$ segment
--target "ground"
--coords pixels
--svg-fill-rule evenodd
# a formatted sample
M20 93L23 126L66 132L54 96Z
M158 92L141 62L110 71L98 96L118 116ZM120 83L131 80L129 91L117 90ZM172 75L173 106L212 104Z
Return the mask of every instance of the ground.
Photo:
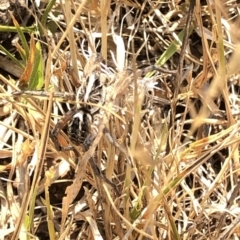
M7 239L148 239L239 239L239 108L239 5L237 1L106 1L102 0L33 2L26 6L24 1L0 1L0 51L0 101L0 169L1 203L0 239Z

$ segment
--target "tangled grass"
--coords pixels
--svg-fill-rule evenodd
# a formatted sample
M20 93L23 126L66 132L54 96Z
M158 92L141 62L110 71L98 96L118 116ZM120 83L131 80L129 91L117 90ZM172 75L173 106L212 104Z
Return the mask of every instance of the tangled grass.
M235 1L180 1L85 1L52 1L40 7L29 6L29 20L20 26L13 16L13 26L7 28L18 33L19 41L15 43L13 53L6 41L2 41L1 48L2 53L0 66L4 71L0 76L1 121L0 164L1 209L0 228L0 239L122 239L239 239L239 127L239 60L240 54L238 30L239 19L239 4ZM82 104L78 99L69 101L60 97L56 92L66 92L75 95L83 78L92 74L92 66L89 62L89 56L96 52L101 53L108 71L102 75L108 81L105 104L101 106L103 113L98 133L87 152L77 146L75 151L57 151L49 136L58 119L74 106ZM63 129L57 138L63 147L72 144ZM104 134L105 127L120 146L110 143L108 133ZM162 72L147 67L152 65L163 67ZM101 174L90 162L91 158L101 170Z

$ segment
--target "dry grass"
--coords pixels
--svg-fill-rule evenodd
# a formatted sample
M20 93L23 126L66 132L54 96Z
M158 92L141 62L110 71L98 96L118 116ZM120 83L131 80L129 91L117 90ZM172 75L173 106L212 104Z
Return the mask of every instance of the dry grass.
M29 11L38 23L38 33L31 26L21 28L14 21L15 29L20 35L19 43L15 45L16 50L8 59L1 57L1 66L6 72L0 76L1 121L0 126L1 139L0 144L0 200L1 206L0 229L0 239L111 239L240 239L239 222L239 120L239 65L240 53L238 28L239 22L239 6L236 1L197 1L192 10L193 2L171 1L77 1L51 2L37 14L33 8ZM55 96L54 92L76 93L82 79L83 69L86 75L92 75L91 64L87 65L86 52L90 55L95 52L101 52L107 66L112 69L103 75L109 82L106 93L106 101L102 109L103 114L98 134L87 152L83 152L80 145L75 151L57 152L49 136L60 116L80 102L76 101L67 102ZM175 71L175 74L146 70L145 66L156 65ZM91 163L92 158L99 167L103 175L114 184L115 188L96 173ZM11 92L22 90L44 90L48 92L47 96L25 92L20 95ZM121 146L116 147L103 132L105 126ZM63 130L59 136L59 141L64 147L71 143ZM22 34L28 30L34 33L29 39ZM3 42L0 49L6 52L3 48L7 42ZM68 61L72 67L68 69ZM17 76L18 81L12 79Z

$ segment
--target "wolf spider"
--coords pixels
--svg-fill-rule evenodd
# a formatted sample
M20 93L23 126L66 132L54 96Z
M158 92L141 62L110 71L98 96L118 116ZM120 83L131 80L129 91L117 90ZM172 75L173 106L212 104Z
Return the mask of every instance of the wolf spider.
M63 151L74 150L74 152L78 154L77 149L71 143L75 144L77 146L82 146L85 153L89 149L91 145L98 133L98 129L102 119L102 114L105 110L100 107L106 105L106 92L111 91L111 87L114 83L116 75L101 62L101 58L98 54L94 54L86 65L83 72L84 76L83 80L78 88L76 93L63 92L57 92L52 95L56 98L60 98L65 101L77 103L75 107L66 113L56 124L49 136L54 144L57 151ZM109 142L117 148L125 155L128 162L131 163L127 149L123 146L114 138L106 127L103 127L103 133ZM112 186L118 192L115 185L102 174L95 162L93 156L91 156L89 162L95 174L103 178L105 182ZM61 145L58 139L58 135L67 124L67 132L70 142L68 146L61 146ZM35 91L26 91L24 92L15 92L14 95L39 96L48 97L50 93ZM155 66L151 66L145 69L146 72L155 71L159 71L168 74L175 74L175 71L172 71ZM170 104L166 99L162 99L162 105ZM129 78L132 78L132 71L129 70L130 74ZM144 72L140 70L140 74L144 74Z
M84 79L77 91L76 97L76 102L81 101L80 106L76 106L65 114L57 123L50 136L55 146L56 150L61 151L71 150L74 148L71 146L63 147L60 145L57 137L60 131L67 125L67 134L71 143L75 144L77 146L83 146L84 151L87 151L95 137L98 131L98 126L101 120L101 106L105 104L106 87L110 84L111 80L109 78L112 74L106 67L106 66L101 63L100 64L101 58L99 54L94 54L90 59L84 69ZM111 137L109 131L104 127L104 132L107 137L111 143L118 147L122 149L115 139ZM74 98L74 96L70 94L64 93L65 98Z
M63 128L67 125L67 134L71 143L75 144L77 146L83 146L84 151L87 151L95 137L98 131L98 126L101 119L101 107L105 104L107 87L113 83L115 75L113 72L102 63L102 58L100 54L93 54L84 68L83 73L84 76L80 86L77 91L77 93L59 92L54 93L54 97L63 99L65 101L71 101L80 102L80 106L79 104L69 111L58 121L50 135L51 138L55 146L56 150L61 151L73 150L75 148L70 145L66 147L61 146L58 140L58 135ZM127 150L118 143L117 140L112 137L108 129L105 127L103 131L108 140L123 153L127 155ZM168 74L175 74L177 71L167 70L167 69L152 65L140 71L141 75L151 71L157 71ZM14 95L18 95L23 94L33 96L40 96L47 97L50 95L46 92L36 91L26 91L24 92L15 92ZM163 99L161 104L165 105L168 104L167 100Z

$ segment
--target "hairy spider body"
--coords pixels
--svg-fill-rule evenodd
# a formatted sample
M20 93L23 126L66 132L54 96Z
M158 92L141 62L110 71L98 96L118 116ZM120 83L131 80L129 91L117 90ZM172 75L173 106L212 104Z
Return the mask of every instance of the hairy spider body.
M69 138L71 142L77 145L82 145L89 134L91 134L92 117L88 109L84 108L79 108L78 111L72 118L68 124L67 133Z

